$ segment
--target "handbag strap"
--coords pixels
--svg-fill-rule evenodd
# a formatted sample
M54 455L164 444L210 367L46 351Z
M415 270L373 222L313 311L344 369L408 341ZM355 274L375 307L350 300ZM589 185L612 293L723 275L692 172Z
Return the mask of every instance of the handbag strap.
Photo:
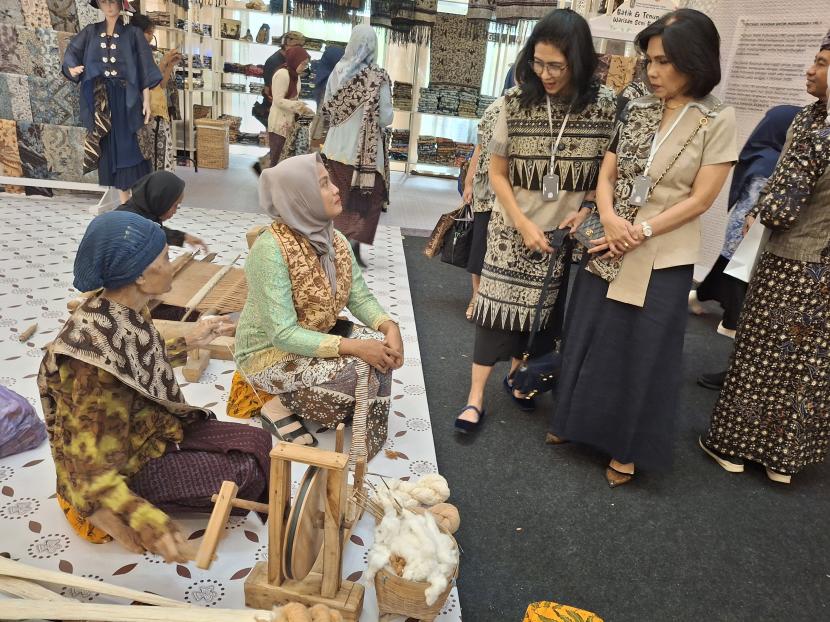
M550 243L555 252L551 254L550 260L542 286L539 299L535 308L534 317L525 353L523 355L523 360L528 361L535 337L539 330L539 326L541 321L542 309L553 275L558 256L569 237L570 229L564 228L556 230Z
M704 114L700 119L698 124L663 172L651 186L649 192L651 193L664 178L673 167L703 127L707 125L709 121L708 115ZM713 110L713 113L718 113L723 107L722 103Z

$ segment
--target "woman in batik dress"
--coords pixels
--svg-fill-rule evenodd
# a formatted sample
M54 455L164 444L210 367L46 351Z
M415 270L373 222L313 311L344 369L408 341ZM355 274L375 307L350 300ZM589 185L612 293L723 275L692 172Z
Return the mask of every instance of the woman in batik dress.
M552 352L561 333L565 297L559 291L566 282L571 255L569 245L553 255L551 243L558 227L578 225L590 212L582 203L594 193L602 156L613 132L616 102L613 92L593 79L597 61L587 21L572 10L554 10L537 24L516 63L516 75L519 87L506 92L489 147L490 156L489 183L496 196L488 228L486 251L472 317L476 326L470 389L466 403L456 417L455 428L461 434L475 430L484 416L484 389L496 362L511 361L511 367L502 384L520 409L534 410L534 400L512 389L512 375L526 349L534 315L550 261L556 261L551 282L541 308L540 329L529 355L536 357ZM542 194L545 179L549 184L554 196Z
M173 274L164 233L157 224L130 212L113 211L92 219L79 246L74 265L74 286L81 291L101 290L75 310L55 340L48 345L37 379L57 477L57 500L73 528L83 538L96 544L114 539L133 552L155 552L169 561L186 562L193 554L167 512L212 512L212 497L226 479L237 483L241 498L267 501L271 436L260 429L216 420L212 412L186 404L171 365L184 363L188 348L203 346L233 328L217 319L199 321L189 336L164 343L145 309L150 299L170 290Z
M338 186L343 203L343 211L335 220L335 227L350 240L360 262L360 244L373 244L382 208L388 200L389 162L384 129L392 123L394 115L392 103L390 79L386 71L375 64L377 53L377 36L371 26L361 25L354 28L344 54L328 78L322 110L330 125L322 151L334 183Z
M317 441L300 420L305 419L328 428L354 417L352 456L374 456L386 440L392 372L403 364L403 345L398 325L390 319L368 288L345 237L334 229L332 221L342 209L338 190L317 153L288 158L260 175L260 205L275 221L257 236L245 264L249 292L236 333L236 359L239 371L234 378L227 412L234 417L256 414L282 440L313 446ZM340 317L345 308L363 325L357 325Z
M828 67L830 63L830 32L807 73L808 93L819 100L799 111L791 126L781 159L749 220L757 216L772 232L749 285L736 336L735 351L706 434L698 443L727 472L744 472L744 460L763 465L770 480L786 484L807 466L825 461L830 441L830 208L830 115L828 111Z

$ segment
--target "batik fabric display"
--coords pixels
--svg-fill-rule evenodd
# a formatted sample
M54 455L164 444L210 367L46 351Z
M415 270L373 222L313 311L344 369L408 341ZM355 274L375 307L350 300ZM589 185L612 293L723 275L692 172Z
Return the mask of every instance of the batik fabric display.
M356 22L357 14L363 11L365 7L365 0L291 0L290 5L291 14L297 17L312 19L319 19L324 21L350 24ZM282 12L282 3L278 2L276 11L272 0L271 5L271 13Z
M495 19L500 22L514 23L519 20L539 20L551 11L560 7L558 0L495 0Z
M473 89L477 94L480 90L486 56L487 36L487 25L483 22L469 22L464 15L442 14L433 28L430 50L430 86L450 86Z

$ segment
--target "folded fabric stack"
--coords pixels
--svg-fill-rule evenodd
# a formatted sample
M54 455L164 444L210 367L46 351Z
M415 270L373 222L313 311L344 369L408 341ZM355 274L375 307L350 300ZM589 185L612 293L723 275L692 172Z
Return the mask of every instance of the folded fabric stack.
M243 92L247 92L246 86L244 83L240 83L222 82L220 87L224 90L245 93Z
M244 75L252 77L258 77L262 78L264 75L264 66L262 65L249 64L244 66Z
M478 94L472 91L464 90L458 92L459 101L458 108L458 116L463 117L477 117Z
M437 87L436 89L439 95L439 101L438 112L442 114L455 116L459 114L460 95L458 90L451 87Z
M308 51L321 51L323 47L326 43L326 41L322 39L306 38L303 47Z
M229 140L231 143L235 143L239 142L240 129L242 118L237 116L223 114L218 116L218 120L223 120L229 123Z
M389 154L391 160L400 161L404 161L408 160L408 154L410 135L409 130L394 130L392 133L391 144Z
M206 55L201 57L199 54L195 54L193 58L193 69L201 69L203 68L208 69L212 69L212 57Z
M418 157L418 161L429 162L435 162L437 159L437 146L436 137L423 135L418 137L418 145L417 149Z
M347 42L333 41L326 41L325 44L327 46L332 46L344 48L347 46Z
M438 93L428 88L421 88L418 107L418 111L424 113L430 113L434 114L438 112L439 101L439 97Z
M476 117L481 118L488 107L494 102L496 98L491 96L483 95L479 95L477 103Z
M170 22L170 13L165 11L149 11L146 15L150 21L154 24L164 26L169 26Z
M252 93L261 94L264 87L264 82L252 82L248 84L249 92Z
M393 89L393 105L395 109L411 111L412 109L412 84L403 82L394 82Z

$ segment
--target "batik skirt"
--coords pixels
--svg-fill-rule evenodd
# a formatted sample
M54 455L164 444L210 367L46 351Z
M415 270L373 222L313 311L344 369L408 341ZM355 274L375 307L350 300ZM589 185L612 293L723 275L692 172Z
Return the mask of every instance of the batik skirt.
M363 193L360 188L353 188L352 183L355 167L332 160L327 160L326 165L333 182L338 188L344 211L334 219L335 228L342 232L348 239L369 245L373 244L383 206L388 198L386 182L381 174L376 172L374 186L370 193Z
M151 172L150 164L141 152L136 133L129 130L129 121L127 116L126 87L123 81L106 78L105 83L111 118L112 128L100 141L101 155L98 164L99 184L103 186L111 186L121 190L128 190L139 180Z
M365 443L369 460L381 449L387 438L390 403L392 372L381 373L356 357L344 356L333 358L322 358L291 355L286 359L263 371L250 375L251 382L257 387L270 394L279 396L282 403L291 413L327 428L335 428L338 424L354 417L356 430L353 434L353 445ZM383 334L362 326L354 326L348 338L384 340ZM361 400L367 403L365 424L357 420L361 413L355 411ZM358 425L365 428L365 434L358 429Z
M174 171L176 160L176 152L173 142L170 121L159 116L152 118L149 124L142 127L138 133L139 146L144 157L149 161L152 171Z
M737 332L733 357L704 442L719 452L759 463L780 473L795 474L808 465L825 461L830 441L830 258L821 264L786 259L765 251L750 284Z
M562 333L571 251L569 243L553 255L529 251L525 245L521 234L517 229L506 224L500 212L493 210L488 225L486 248L479 288L474 307L474 320L477 325L474 349L475 364L490 366L498 362L520 357L526 348L530 331L542 293L542 287L550 262L555 261L552 277L540 309L539 334L535 340L532 356L540 356L555 350ZM544 233L550 243L553 239L554 231Z

